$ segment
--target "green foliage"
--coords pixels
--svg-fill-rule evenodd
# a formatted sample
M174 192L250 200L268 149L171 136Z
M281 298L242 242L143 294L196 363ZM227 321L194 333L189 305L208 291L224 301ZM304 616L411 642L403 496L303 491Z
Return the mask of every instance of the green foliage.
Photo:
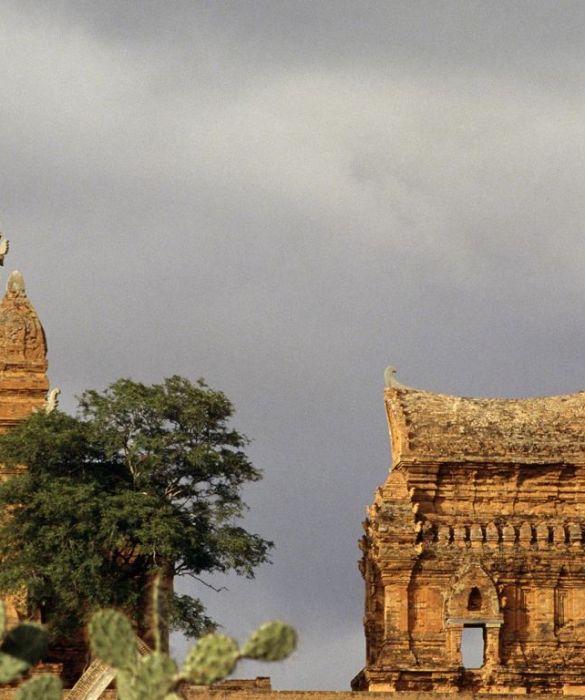
M138 659L135 654L130 665L130 657L124 653L118 656L121 644L128 643L131 648L136 649L136 641L128 638L130 625L121 613L113 610L97 612L92 619L89 629L90 641L94 653L104 662L117 670L117 688L119 700L179 700L178 689L183 682L207 685L224 678L233 671L239 659L246 657L268 661L281 660L294 651L297 640L295 630L282 621L267 622L254 632L241 651L233 639L221 634L211 634L201 638L189 652L181 669L164 653L155 650L151 655ZM123 636L124 642L120 642L119 634Z
M248 439L229 426L234 409L223 393L176 376L151 386L125 379L116 382L103 392L87 391L80 398L77 418L56 411L48 415L40 412L0 437L0 462L10 466L26 464L29 469L0 484L0 512L11 512L11 518L0 519L0 596L27 587L31 608L38 609L52 636L67 636L88 621L93 611L107 606L122 609L143 628L144 592L156 571L162 570L167 577L184 574L197 578L207 573L232 571L251 577L256 566L266 561L271 543L241 528L236 522L246 508L240 494L242 486L261 477L245 454ZM182 595L166 601L171 626L197 638L214 628L198 599Z

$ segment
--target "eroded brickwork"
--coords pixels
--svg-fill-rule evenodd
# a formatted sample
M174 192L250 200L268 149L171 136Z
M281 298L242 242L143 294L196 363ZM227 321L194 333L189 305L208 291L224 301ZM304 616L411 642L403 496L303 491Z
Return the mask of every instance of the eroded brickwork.
M526 400L471 399L434 394L391 385L385 395L393 452L393 467L384 485L378 490L366 520L361 569L366 585L365 617L366 667L353 681L354 689L503 693L547 692L576 694L585 690L585 393ZM460 647L464 627L481 627L484 640L484 663L480 669L464 669Z

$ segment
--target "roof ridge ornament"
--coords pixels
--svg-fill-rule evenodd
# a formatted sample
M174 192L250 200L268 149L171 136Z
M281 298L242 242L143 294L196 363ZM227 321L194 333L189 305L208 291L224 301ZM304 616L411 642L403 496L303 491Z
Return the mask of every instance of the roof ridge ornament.
M394 366L388 366L384 372L384 376L385 388L408 389L409 387L399 382L395 377L397 370Z
M47 416L54 412L58 408L59 404L59 395L61 392L61 388L55 387L48 392L46 398L44 407L44 411Z
M9 240L7 239L0 233L0 266L4 266L4 257L8 254L9 250Z

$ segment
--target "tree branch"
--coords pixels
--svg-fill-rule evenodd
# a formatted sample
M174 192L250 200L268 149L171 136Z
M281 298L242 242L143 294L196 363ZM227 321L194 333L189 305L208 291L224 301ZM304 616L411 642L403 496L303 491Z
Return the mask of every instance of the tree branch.
M218 593L224 590L226 591L230 590L225 586L222 586L218 588L215 587L197 576L193 574L188 574L190 577L207 587Z

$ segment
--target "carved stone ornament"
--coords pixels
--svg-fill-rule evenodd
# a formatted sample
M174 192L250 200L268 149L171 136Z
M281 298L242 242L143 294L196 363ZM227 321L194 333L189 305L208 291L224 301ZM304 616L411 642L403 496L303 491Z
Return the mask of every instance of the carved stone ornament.
M9 276L6 293L0 305L0 366L9 367L13 365L25 366L30 365L36 365L40 367L46 367L47 346L44 331L34 308L26 294L23 276L20 272L16 271Z

